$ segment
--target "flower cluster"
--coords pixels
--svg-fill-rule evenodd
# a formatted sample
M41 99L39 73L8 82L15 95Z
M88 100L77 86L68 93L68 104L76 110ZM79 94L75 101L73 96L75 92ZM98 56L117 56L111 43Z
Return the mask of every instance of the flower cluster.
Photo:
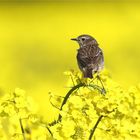
M45 126L45 124L41 124L41 120L39 116L35 113L37 113L37 106L34 102L31 97L26 96L25 91L21 89L17 88L16 88L14 92L9 94L4 94L6 95L2 97L0 101L0 139L3 140L37 140L44 140L48 137L48 133L46 133L47 129Z
M11 139L16 140L57 140L111 140L109 139L115 140L116 139L123 140L127 139L136 140L140 139L140 85L131 87L127 90L123 88L117 83L113 81L107 70L104 70L99 76L95 74L93 79L84 79L80 73L73 71L64 72L69 78L67 85L70 89L69 90L64 97L54 95L50 93L50 102L53 106L59 110L58 118L52 122L46 124L38 114L37 116L37 105L33 101L31 97L26 96L25 91L18 88L14 92L10 94L6 94L3 98L0 99L0 140L7 140Z
M100 88L94 88L99 86L100 83L95 74L95 80L86 79L82 79L79 73L72 72L65 72L70 78L68 85L74 87L81 82L85 83L82 86L78 87L73 90L65 103L60 111L59 119L55 125L51 126L51 130L53 134L53 137L57 140L92 140L90 139L104 140L117 139L121 140L128 139L140 139L140 86L132 87L128 90L123 89L120 85L112 80L109 75L108 71L103 71L100 75L102 81L106 91L105 96Z

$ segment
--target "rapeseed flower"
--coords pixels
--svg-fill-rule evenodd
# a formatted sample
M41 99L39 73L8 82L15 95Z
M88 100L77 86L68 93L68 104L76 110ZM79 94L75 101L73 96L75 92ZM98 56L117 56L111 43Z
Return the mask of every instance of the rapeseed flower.
M38 140L90 140L94 139L103 140L118 140L128 139L135 140L140 139L140 84L137 86L132 86L128 89L125 89L119 84L114 81L107 70L102 71L100 74L101 80L102 80L106 90L106 94L103 92L102 87L95 74L94 79L83 79L81 73L76 72L72 70L64 73L69 77L67 85L70 89L67 94L63 97L52 94L49 93L50 97L50 102L55 108L59 109L59 113L57 119L52 122L48 123L37 113L38 106L36 105L31 97L26 96L26 92L22 89L16 88L14 92L6 95L0 100L0 139L3 140L11 139ZM8 124L8 130L6 125L4 124Z

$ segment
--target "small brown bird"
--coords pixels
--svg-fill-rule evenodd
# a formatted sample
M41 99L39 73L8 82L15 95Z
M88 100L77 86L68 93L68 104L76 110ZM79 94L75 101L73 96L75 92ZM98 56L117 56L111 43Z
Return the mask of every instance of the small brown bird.
M98 72L103 69L104 65L104 59L102 50L99 48L99 44L97 42L92 36L88 35L81 35L76 38L70 39L76 41L77 41L80 47L78 50L77 56L77 60L80 70L82 71L85 78L93 78L93 77L92 73L93 74L97 72Z

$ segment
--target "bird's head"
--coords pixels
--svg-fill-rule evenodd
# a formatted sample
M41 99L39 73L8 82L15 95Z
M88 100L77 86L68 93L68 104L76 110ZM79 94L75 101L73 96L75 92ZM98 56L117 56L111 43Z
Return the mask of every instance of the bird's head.
M98 45L97 41L91 36L89 35L81 35L76 38L72 38L71 40L77 41L80 47L84 47L88 45Z

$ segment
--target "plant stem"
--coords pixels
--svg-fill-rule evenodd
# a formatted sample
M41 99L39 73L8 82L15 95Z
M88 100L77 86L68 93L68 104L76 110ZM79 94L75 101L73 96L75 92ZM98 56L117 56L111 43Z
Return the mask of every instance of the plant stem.
M92 138L97 127L99 123L103 117L103 115L101 115L98 119L96 123L92 129L89 137L89 140L92 140Z
M77 89L86 85L83 83L81 83L77 85L70 89L69 91L64 98L64 99L61 105L60 110L61 111L63 107L66 103L71 94ZM58 122L61 121L62 116L59 114L58 119L57 123Z
M97 85L93 85L91 84L87 85L84 83L78 83L80 84L76 85L70 89L64 98L64 99L61 105L60 110L61 111L63 107L66 103L70 96L73 92L81 87L91 87L98 90L102 93L102 92L101 88ZM50 123L49 126L52 126L56 124L57 122L61 122L62 117L59 113L58 119Z
M99 75L97 75L97 78L100 82L102 86L103 90L104 91L102 91L104 95L106 92L104 85Z
M53 134L49 128L50 127L46 127L49 132L53 138Z
M21 130L23 136L23 140L26 140L25 133L22 122L22 119L20 117L19 121L21 129Z

